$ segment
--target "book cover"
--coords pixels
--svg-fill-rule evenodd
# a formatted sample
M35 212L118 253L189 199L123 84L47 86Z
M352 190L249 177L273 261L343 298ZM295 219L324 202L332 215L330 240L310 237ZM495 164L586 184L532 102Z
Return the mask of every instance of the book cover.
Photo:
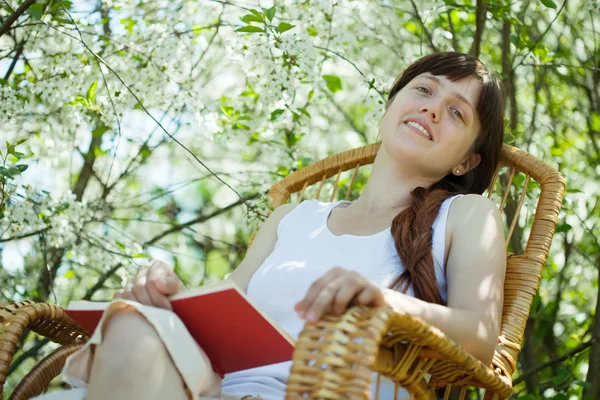
M295 341L266 316L259 311L233 282L228 281L181 293L170 298L173 310L183 322L191 335L210 358L214 369L219 375L291 360ZM77 322L91 333L95 328L109 303L101 302L78 301L70 303L65 311Z

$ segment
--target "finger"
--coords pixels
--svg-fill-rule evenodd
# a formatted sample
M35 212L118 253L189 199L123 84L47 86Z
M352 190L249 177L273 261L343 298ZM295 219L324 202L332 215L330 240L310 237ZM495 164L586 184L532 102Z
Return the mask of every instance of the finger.
M132 289L133 294L135 297L137 302L148 305L154 305L150 296L147 289L146 284L147 281L144 276L143 278L136 279L133 284Z
M371 284L364 288L355 298L353 303L359 305L377 306L381 306L385 304L382 292L380 288Z
M146 284L146 288L149 295L154 306L170 310L172 310L171 304L167 297L158 289L156 285L156 281L152 280L148 280Z
M314 322L320 319L323 314L330 310L338 291L340 290L343 277L338 277L321 290L314 300L309 306L306 313L306 319L309 321Z
M134 278L134 280L139 277L142 277L147 275L148 271L150 268L150 266L143 266L139 267Z
M341 284L340 290L337 293L332 305L332 309L334 313L341 314L346 310L351 302L357 294L361 293L368 283L363 277L356 273L350 273Z
M310 287L305 297L301 301L297 303L295 307L296 311L300 314L301 318L304 318L310 306L314 301L321 291L326 287L339 276L345 272L344 268L339 267L335 267L330 270L314 282Z
M126 289L121 292L120 297L121 298L126 300L137 301L131 289Z
M153 281L157 288L160 292L167 296L179 293L184 289L183 285L180 279L176 276L167 276L169 277L159 278Z

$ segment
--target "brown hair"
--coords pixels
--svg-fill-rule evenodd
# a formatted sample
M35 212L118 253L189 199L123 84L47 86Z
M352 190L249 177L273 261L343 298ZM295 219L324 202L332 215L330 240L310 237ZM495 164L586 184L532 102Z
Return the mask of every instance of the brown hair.
M399 91L418 75L425 73L445 77L452 81L457 81L470 77L475 77L483 84L476 108L477 113L481 126L481 130L471 150L482 157L479 165L464 175L458 176L451 173L429 188L418 187L411 192L411 205L394 218L391 229L396 249L405 269L390 287L405 292L411 285L416 297L428 302L443 304L437 284L432 253L432 225L444 200L457 194L482 194L489 186L499 164L504 136L504 95L499 77L474 57L456 52L433 53L421 58L409 66L395 82L389 94L386 106L386 112Z

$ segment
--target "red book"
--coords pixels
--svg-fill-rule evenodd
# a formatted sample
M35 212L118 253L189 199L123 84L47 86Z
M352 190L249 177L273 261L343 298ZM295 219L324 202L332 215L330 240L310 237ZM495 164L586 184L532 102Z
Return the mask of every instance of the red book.
M191 290L170 297L173 310L183 322L192 336L209 357L213 365L213 370L221 376L233 372L291 360L295 342L292 338L253 305L243 292L231 281L225 281L220 283ZM65 311L78 323L90 332L94 331L109 302L76 301L70 303Z

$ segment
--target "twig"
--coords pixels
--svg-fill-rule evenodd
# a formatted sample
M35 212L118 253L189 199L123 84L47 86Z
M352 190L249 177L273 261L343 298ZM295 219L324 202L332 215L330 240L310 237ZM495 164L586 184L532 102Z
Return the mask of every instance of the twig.
M434 52L438 51L437 47L434 45L432 36L431 34L426 27L423 20L418 11L418 9L414 1L415 0L411 0L411 3L415 14L417 18L418 19L422 29L422 32L424 32L431 47Z
M451 16L451 11L453 10L448 10L447 12L448 22L452 38L451 37L453 49L456 51L459 51L459 47L454 27Z
M36 2L36 0L27 0L20 5L14 13L7 17L7 18L4 22L0 27L0 37L10 30L12 25L24 12Z
M521 66L529 54L535 49L537 45L550 30L553 24L559 16L562 11L566 5L567 1L568 0L564 0L564 1L553 20L551 21L544 32L538 37L536 41L533 45L528 47L529 52L523 56L519 63L512 68L513 71L517 69L520 65Z
M112 267L107 271L101 275L97 282L92 287L88 289L83 297L83 300L90 300L94 293L102 288L107 279L111 277L117 270L123 266L121 262Z
M44 338L35 343L31 348L26 351L22 353L11 363L7 372L7 376L17 369L24 361L31 357L37 356L40 349L50 342L50 339Z
M46 25L65 35L70 37L79 42L101 63L114 75L136 101L136 102L140 107L161 129L167 136L188 153L214 177L220 182L232 191L241 199L244 199L237 191L213 172L197 155L184 145L170 133L168 131L150 112L131 88L124 81L119 74L84 42L83 42L76 37L49 24ZM249 204L245 204L250 209L254 207Z
M0 243L9 242L9 241L18 240L41 234L47 231L48 227L44 229L25 234L19 236L15 236L3 239L0 239Z
M520 376L513 380L513 386L514 386L524 381L527 377L536 373L548 367L556 364L562 362L572 356L580 352L585 350L592 345L595 341L595 339L590 339L577 347L571 350L563 355L548 361L536 367L524 372Z
M231 204L219 210L215 211L210 214L206 215L201 215L196 218L185 223L180 225L177 225L157 235L143 244L144 248L145 247L152 245L168 235L182 230L192 225L203 222L216 216L221 214L246 202L257 197L260 193L254 193Z

